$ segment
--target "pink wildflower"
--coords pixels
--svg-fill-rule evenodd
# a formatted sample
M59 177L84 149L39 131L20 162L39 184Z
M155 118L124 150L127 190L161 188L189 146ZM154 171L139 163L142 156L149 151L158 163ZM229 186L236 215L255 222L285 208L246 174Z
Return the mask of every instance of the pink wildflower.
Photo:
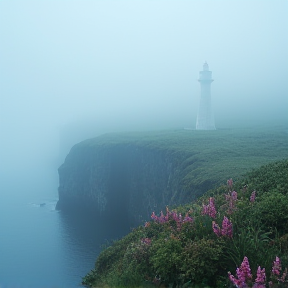
M214 199L215 198L211 197L209 199L209 204L205 205L203 203L202 208L202 215L208 215L213 218L217 218L216 217L217 212L215 206Z
M152 220L157 221L158 218L155 214L155 212L152 212L151 217Z
M221 236L221 230L218 224L214 221L212 221L212 228L214 233L219 237Z
M279 260L279 256L278 258L277 255L275 261L273 261L272 274L278 276L280 275L280 271L282 270L280 258Z
M238 192L234 191L232 193L231 191L231 196L233 201L236 201L237 199L238 194L236 193Z
M266 284L266 279L265 268L261 269L260 265L257 270L257 278L255 280L255 285L254 283L253 288L264 288L266 287L265 282Z
M228 208L226 212L227 214L231 214L237 209L235 204L238 199L237 200L238 195L236 191L232 191L234 192L230 192L227 194L225 194L226 201L228 202Z
M240 287L241 283L241 280L235 278L231 273L232 272L228 272L228 275L230 280L236 287Z
M201 214L204 215L208 215L208 205L202 204L202 210Z
M153 220L157 223L162 223L166 222L165 219L165 217L162 211L161 212L159 218L157 215L156 216L154 212L152 213L151 218Z
M182 224L186 222L188 222L192 223L194 219L189 216L189 212L187 212L185 217L183 218L182 214L180 213L179 212L179 216L176 211L174 211L170 212L167 206L166 208L166 214L165 216L161 210L161 212L159 217L153 212L151 216L151 217L156 223L163 224L169 222L169 220L173 220L175 221L177 226L177 230L181 230ZM144 226L146 227L150 227L148 226L151 225L146 222Z
M159 223L163 223L166 222L165 219L165 217L162 211L160 213L160 217L158 217L158 219Z
M189 216L189 213L187 212L183 220L183 223L190 222L192 223L193 222L193 218Z
M256 195L256 191L254 190L251 194L250 198L250 202L253 203L255 202Z
M222 223L222 230L220 227L214 220L212 223L212 227L213 231L218 237L222 236L226 236L230 238L234 237L233 236L233 225L231 221L225 216L224 217Z
M178 216L176 212L174 211L173 210L171 216L172 214L172 219L176 221L177 223L178 219Z
M241 265L240 268L242 272L246 279L252 279L252 276L250 267L249 262L247 257L245 256Z
M214 199L215 198L211 197L209 199L209 209L210 207L209 212L209 216L213 218L215 218L217 213L216 211Z
M237 287L248 287L246 283L246 279L244 274L240 268L237 268L236 271L237 276L238 280L238 284L239 283Z
M248 287L247 282L249 282L252 280L252 276L250 267L249 262L247 257L245 256L242 263L240 267L236 269L237 279L232 275L231 274L230 272L228 273L230 281L235 285L240 288Z
M225 216L224 217L224 218L222 222L222 226L221 233L223 236L228 236L226 237L232 238L233 236L233 225L231 221Z

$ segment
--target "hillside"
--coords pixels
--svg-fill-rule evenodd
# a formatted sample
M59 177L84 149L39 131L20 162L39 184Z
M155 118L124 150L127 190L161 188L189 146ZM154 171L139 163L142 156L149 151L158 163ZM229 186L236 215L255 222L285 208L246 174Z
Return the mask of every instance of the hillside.
M83 280L84 284L95 287L158 287L232 287L267 287L270 280L269 287L288 287L288 187L287 183L288 175L288 159L263 166L248 173L236 183L229 179L226 184L208 192L199 199L173 209L167 207L165 211L152 213L150 221L139 227L109 247L102 251L96 262L95 267Z

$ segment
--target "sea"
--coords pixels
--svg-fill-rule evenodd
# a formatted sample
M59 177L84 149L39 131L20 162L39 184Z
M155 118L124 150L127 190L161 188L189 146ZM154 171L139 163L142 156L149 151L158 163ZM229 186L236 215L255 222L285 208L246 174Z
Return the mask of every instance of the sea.
M95 265L95 261L101 250L118 237L109 227L105 227L105 224L77 213L66 214L62 211L54 210L58 200L57 181L53 175L53 182L50 175L38 177L28 173L21 175L10 173L0 175L0 288L70 288L83 287L81 283L82 279Z

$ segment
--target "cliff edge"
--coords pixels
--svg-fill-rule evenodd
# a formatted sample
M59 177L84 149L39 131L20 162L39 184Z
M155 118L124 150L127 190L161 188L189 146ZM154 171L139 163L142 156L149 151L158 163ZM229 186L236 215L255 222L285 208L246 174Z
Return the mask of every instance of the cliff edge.
M131 227L140 224L149 219L152 211L159 211L167 206L173 206L185 203L194 199L230 178L236 177L251 169L270 162L288 157L286 145L288 141L288 134L281 128L269 130L254 130L248 129L205 131L186 130L162 131L136 133L116 133L108 134L84 141L74 146L59 169L59 199L56 209L75 212L93 212L98 219L105 219L106 222L125 223Z

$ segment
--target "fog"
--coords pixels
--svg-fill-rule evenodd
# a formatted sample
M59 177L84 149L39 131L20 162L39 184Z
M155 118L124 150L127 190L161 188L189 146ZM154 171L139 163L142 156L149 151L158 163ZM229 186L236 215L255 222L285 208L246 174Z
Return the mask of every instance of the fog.
M1 0L0 5L0 85L1 181L17 176L37 180L43 185L47 179L56 192L57 185L57 169L74 143L105 132L156 129L195 128L200 91L198 76L204 62L208 62L214 81L212 85L212 99L216 128L226 127L268 125L275 123L287 123L288 93L287 83L288 67L287 50L288 2L284 0L262 1L183 1L179 0L145 1L15 1Z

